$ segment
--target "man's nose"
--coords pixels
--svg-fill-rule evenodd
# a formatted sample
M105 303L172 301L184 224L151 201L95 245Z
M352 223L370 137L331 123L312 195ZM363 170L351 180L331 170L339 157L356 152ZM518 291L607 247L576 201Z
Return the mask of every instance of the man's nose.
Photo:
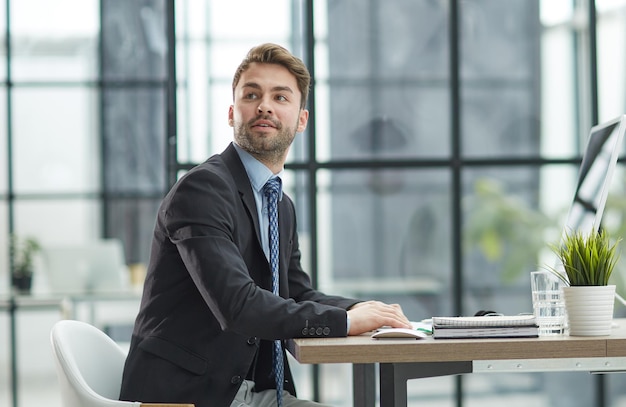
M272 113L273 111L272 105L271 102L266 99L262 99L259 104L258 107L258 112L261 113Z

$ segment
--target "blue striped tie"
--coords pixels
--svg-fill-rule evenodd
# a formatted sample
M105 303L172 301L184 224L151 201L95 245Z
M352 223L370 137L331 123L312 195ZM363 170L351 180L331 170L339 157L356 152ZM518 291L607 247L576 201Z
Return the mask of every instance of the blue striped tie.
M272 290L275 295L279 295L279 240L278 217L278 199L281 186L280 179L276 177L268 180L263 189L268 203L269 229L269 254L272 277ZM281 342L280 340L274 340L274 368L276 384L277 398L278 407L282 407L282 396L284 372L284 365Z

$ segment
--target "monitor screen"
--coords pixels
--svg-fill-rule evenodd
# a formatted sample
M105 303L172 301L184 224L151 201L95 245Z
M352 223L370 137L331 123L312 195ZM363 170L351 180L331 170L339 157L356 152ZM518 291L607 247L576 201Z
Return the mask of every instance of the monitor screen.
M128 272L125 262L125 257L122 242L117 239L104 239L71 246L45 247L43 251L43 258L48 289L51 293L76 294L115 292L124 291L129 288L128 281Z
M580 168L574 196L563 230L563 234L577 231L588 234L599 229L611 182L621 148L626 128L626 114L610 121L594 126L591 130Z

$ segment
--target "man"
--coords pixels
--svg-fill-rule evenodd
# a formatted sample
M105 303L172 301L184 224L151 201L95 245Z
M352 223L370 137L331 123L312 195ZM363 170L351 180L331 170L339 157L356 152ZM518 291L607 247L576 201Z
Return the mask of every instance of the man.
M198 407L221 406L313 406L319 404L297 399L282 340L297 337L340 337L360 334L383 326L410 327L409 322L399 306L327 295L313 289L306 273L301 268L294 206L290 198L278 190L277 224L267 215L274 213L271 198L265 195L265 182L280 188L284 162L296 133L304 131L309 116L305 106L311 77L304 64L281 46L265 44L252 49L236 71L233 81L233 103L228 112L229 125L234 128L234 141L223 153L212 157L183 176L164 199L158 213L143 296L125 367L120 399L147 402L176 402L193 403ZM278 236L269 236L273 226L278 227Z

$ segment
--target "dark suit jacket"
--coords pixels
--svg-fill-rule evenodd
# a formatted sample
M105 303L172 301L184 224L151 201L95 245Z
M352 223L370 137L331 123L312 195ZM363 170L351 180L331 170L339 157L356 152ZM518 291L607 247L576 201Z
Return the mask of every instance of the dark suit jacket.
M276 388L271 372L271 340L299 337L341 337L347 335L346 310L358 301L336 296L329 296L312 289L308 275L301 269L294 205L285 193L279 205L280 249L280 297L272 295L270 268L261 246L257 212L249 178L235 149L231 144L223 153L212 157L183 176L165 197L158 212L143 295L124 371L120 399L147 402L180 402L195 403L196 407L229 406L243 380L247 378L255 380L257 390ZM295 395L291 374L286 364L284 388Z

